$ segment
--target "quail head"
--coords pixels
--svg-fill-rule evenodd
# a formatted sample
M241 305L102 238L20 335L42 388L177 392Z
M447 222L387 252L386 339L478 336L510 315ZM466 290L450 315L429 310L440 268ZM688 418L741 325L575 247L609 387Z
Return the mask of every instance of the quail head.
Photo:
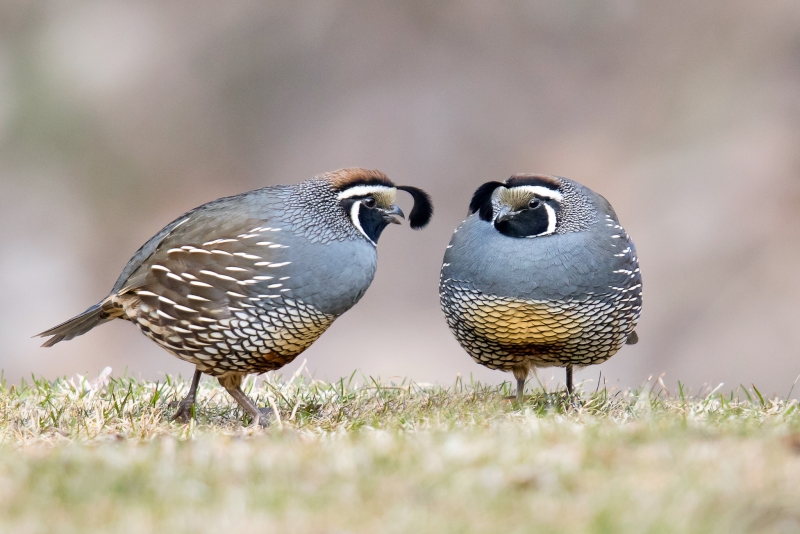
M143 245L127 264L108 296L78 316L38 335L50 338L42 345L47 347L82 334L107 321L118 318L132 321L142 332L174 356L197 366L189 394L180 404L175 417L184 421L190 416L201 372L214 376L257 422L266 423L266 418L240 388L242 378L249 373L260 373L281 368L310 346L339 316L356 304L368 289L377 268L376 244L384 228L404 215L394 201L398 188L411 194L415 202L408 221L414 230L426 226L432 215L432 205L426 192L410 186L396 186L380 171L352 168L327 173L295 185L276 185L209 202L180 216Z
M613 355L626 343L633 344L638 339L634 330L640 314L642 301L642 281L634 244L620 224L612 207L605 198L577 182L562 177L518 173L504 182L488 182L477 189L470 204L468 216L455 231L445 253L440 278L440 303L451 331L462 346L477 362L488 367L512 372L517 381L517 396L521 401L526 377L534 367L560 366L566 368L568 394L572 393L572 369L603 362Z

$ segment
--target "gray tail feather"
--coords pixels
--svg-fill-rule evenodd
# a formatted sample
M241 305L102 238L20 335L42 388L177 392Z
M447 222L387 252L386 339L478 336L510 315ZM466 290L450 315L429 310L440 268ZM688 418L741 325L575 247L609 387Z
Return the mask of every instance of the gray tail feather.
M85 333L97 326L114 318L107 310L104 310L101 304L95 304L82 313L54 327L34 336L35 337L52 337L43 343L41 347L50 347L63 340L68 340Z

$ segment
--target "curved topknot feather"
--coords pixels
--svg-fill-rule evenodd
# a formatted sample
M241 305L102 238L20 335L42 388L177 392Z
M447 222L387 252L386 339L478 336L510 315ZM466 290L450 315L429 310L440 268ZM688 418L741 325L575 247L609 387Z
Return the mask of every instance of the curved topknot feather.
M424 228L429 222L432 217L434 209L430 195L421 189L411 186L395 186L399 190L407 191L414 198L414 205L409 216L409 221L411 228L416 230Z
M492 195L495 189L504 185L503 183L495 181L491 181L483 184L474 193L469 206L469 214L472 214L480 210L480 218L487 221L491 220L492 211L491 202Z

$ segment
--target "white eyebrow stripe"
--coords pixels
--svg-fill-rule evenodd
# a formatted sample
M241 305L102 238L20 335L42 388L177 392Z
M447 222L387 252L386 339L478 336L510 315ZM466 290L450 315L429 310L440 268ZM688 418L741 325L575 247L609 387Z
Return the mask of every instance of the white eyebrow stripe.
M560 192L541 186L522 185L509 188L507 189L511 190L516 190L528 192L532 193L540 197L547 198L561 202L563 200L563 196Z
M357 196L362 196L380 192L395 191L394 187L379 185L359 185L348 188L337 195L337 199L340 200Z

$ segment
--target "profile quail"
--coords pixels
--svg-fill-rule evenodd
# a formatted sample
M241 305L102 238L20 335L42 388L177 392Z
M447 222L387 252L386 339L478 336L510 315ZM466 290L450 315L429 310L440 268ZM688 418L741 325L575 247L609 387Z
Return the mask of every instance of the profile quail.
M534 367L565 366L568 395L573 394L572 369L606 361L626 343L632 344L639 340L634 330L640 315L642 300L642 281L634 244L619 222L614 210L605 198L579 183L562 177L533 174L517 174L502 182L489 182L480 186L473 195L467 217L455 231L445 253L440 278L440 303L450 329L458 341L475 361L487 367L512 372L517 382L517 398L521 401L526 377Z
M107 297L72 319L38 335L50 338L42 345L47 347L82 334L103 323L116 318L129 320L170 354L197 366L189 393L181 402L175 417L185 421L190 417L201 372L212 375L253 418L255 423L266 423L266 418L240 388L242 378L250 373L260 373L281 368L310 346L337 318L358 302L370 285L377 268L376 244L384 228L404 215L394 201L398 188L411 194L415 202L409 217L410 227L420 229L428 223L434 211L428 195L416 187L394 185L382 172L350 167L324 174L294 185L277 185L211 201L176 218L134 253Z

